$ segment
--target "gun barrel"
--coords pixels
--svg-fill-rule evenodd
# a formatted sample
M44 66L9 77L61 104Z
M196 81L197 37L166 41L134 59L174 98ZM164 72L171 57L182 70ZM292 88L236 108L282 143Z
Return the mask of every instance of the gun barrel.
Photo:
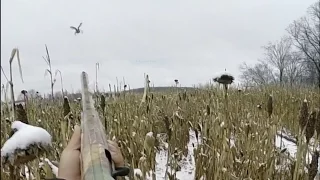
M107 137L104 128L99 118L98 112L95 109L93 100L92 95L89 91L88 82L88 76L86 72L82 72L81 75L82 91L82 95L83 115L81 119L81 126L82 130L81 137L81 158L82 162L81 167L82 170L81 175L81 180L115 180L112 176L112 168L113 170L112 162L106 155L105 150L108 150Z

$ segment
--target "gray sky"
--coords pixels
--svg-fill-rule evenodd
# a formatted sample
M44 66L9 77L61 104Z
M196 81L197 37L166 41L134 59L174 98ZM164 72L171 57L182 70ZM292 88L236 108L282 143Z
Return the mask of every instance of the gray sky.
M9 59L12 48L19 47L25 84L19 78L17 61L14 62L14 82L16 94L22 89L35 89L41 92L50 92L49 76L44 77L44 73L47 66L42 58L45 54L45 44L47 44L51 55L53 72L58 68L62 73L64 86L68 91L80 89L80 73L86 70L93 86L95 78L95 63L100 62L99 80L99 87L107 90L109 83L116 84L116 76L120 81L124 77L127 84L134 88L143 86L145 72L150 75L150 80L157 86L173 85L173 79L179 79L182 86L190 86L195 84L208 82L217 71L222 71L226 68L237 77L239 73L238 67L242 62L253 63L262 56L262 46L268 42L278 40L281 36L286 34L285 28L293 21L304 15L307 9L316 0L232 0L226 1L210 0L128 0L124 1L94 0L32 0L1 0L1 64L9 76ZM76 36L70 26L76 26L83 21L82 29L83 33ZM54 90L61 90L60 77L58 79ZM6 80L1 76L2 84Z

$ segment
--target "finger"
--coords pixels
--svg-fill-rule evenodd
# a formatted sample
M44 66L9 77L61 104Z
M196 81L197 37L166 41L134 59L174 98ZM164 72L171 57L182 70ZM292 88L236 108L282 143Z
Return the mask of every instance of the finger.
M117 142L109 140L106 142L108 143L108 147L113 150L117 150L120 149Z
M108 145L112 147L118 148L119 149L118 143L114 141L108 140Z
M68 179L73 180L79 180L81 179L80 160L80 152L79 150L65 149L62 153L60 160L58 172L58 178Z
M81 130L80 126L76 125L74 129L74 132L66 148L66 149L70 149L79 150L81 145Z
M116 167L120 167L124 166L124 160L122 155L121 152L120 148L116 142L108 140L107 142L108 144L109 151L111 154L111 155Z

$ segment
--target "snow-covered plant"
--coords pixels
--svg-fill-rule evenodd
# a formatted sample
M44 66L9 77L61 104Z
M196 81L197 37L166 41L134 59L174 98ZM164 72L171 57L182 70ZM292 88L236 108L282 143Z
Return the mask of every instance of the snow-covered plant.
M1 149L1 163L4 164L18 165L26 163L31 161L40 156L51 146L51 142L52 138L50 134L46 130L42 128L26 124L19 121L14 121L11 126L11 128L14 132L12 136L6 141Z

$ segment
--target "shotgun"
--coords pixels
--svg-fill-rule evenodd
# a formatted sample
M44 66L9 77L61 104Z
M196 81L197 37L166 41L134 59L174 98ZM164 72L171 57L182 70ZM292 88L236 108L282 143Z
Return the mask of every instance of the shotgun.
M83 114L81 120L81 180L114 180L118 176L125 176L129 174L130 170L128 167L115 167L111 157L111 154L108 149L107 139L107 135L101 122L98 113L94 107L94 102L88 86L88 76L86 72L81 72L81 78L82 102Z

